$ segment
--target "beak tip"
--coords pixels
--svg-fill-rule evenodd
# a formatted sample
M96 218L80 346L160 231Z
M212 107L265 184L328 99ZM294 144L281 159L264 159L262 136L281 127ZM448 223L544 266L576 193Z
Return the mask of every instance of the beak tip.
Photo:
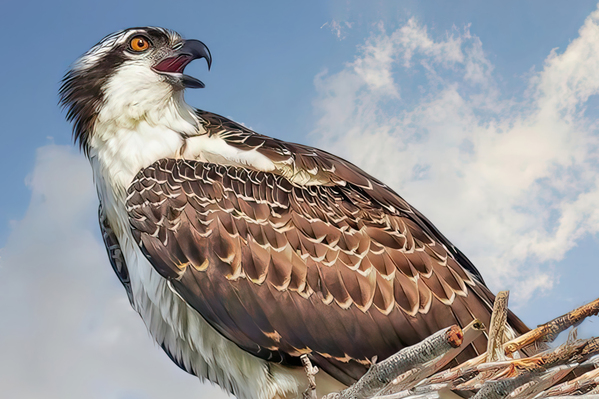
M207 62L208 66L208 70L212 69L211 68L212 62L212 57L210 52L206 46L206 53L205 58Z
M192 39L190 40L186 40L183 47L182 46L181 51L187 52L195 58L202 58L206 59L208 66L209 71L212 63L212 57L210 51L206 45L202 42L198 40Z

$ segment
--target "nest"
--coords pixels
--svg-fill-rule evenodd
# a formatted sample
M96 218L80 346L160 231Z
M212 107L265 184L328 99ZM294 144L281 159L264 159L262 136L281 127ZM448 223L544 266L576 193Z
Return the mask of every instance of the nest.
M528 399L580 397L587 399L599 399L599 355L599 338L578 339L575 327L565 344L539 352L538 348L547 347L546 343L552 341L563 331L582 322L586 317L599 314L599 299L548 322L515 339L505 342L505 332L508 299L509 293L504 290L497 295L489 328L476 320L463 329L453 326L437 332L418 344L404 349L378 364L373 358L371 368L359 381L342 391L326 395L323 399L457 399L465 398L483 399ZM452 368L446 367L462 350L481 335L486 333L488 337L487 352ZM305 355L302 359L311 385L304 394L304 399L316 399L314 376L318 371ZM540 352L530 356L525 353Z

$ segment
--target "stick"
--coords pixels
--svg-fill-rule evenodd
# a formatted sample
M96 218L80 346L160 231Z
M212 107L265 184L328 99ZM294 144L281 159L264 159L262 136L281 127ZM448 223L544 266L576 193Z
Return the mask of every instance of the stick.
M568 365L563 365L549 370L534 381L529 382L528 384L524 384L515 390L510 396L519 398L520 399L529 399L534 397L541 392L552 386L558 382L571 372L571 371L579 365L576 363Z
M543 398L550 397L553 399L554 396L561 395L567 395L573 393L577 390L585 387L586 386L590 386L597 385L599 378L599 369L594 369L574 379L555 386L543 392L542 394L538 395L538 398Z
M595 399L599 399L599 395L593 394L584 394L586 395L568 396L556 396L550 398L552 399Z
M505 355L509 355L529 345L551 333L556 334L562 331L592 315L596 315L599 311L599 299L583 306L540 326L533 330L504 344ZM477 366L484 363L488 355L484 353L453 368L442 373L430 377L429 382L434 383L438 383L455 380L469 374L475 372Z
M311 361L305 353L300 358L304 366L305 371L308 379L309 385L305 392L303 394L303 399L317 399L316 392L316 385L315 376L318 372L318 368L312 365Z
M431 363L430 367L425 367L422 371L423 373L422 378L429 377L428 379L418 383L421 385L425 385L433 383L432 379L435 378L434 374L461 353L464 348L465 348L480 336L486 328L478 319L475 319L463 329L463 341L461 346L451 349L447 352L439 359L432 362ZM404 385L400 389L409 389L416 384Z
M462 329L455 325L439 331L421 342L409 347L403 349L392 356L379 363L373 365L364 376L354 384L341 392L328 394L322 399L366 399L372 397L380 391L399 375L439 356L453 348L459 347L462 343L463 339Z
M486 362L492 362L506 359L502 349L503 345L506 342L504 333L507 320L508 305L509 295L509 291L501 291L496 296L490 323L487 350L487 355Z
M530 358L516 359L504 362L487 363L478 366L479 371L486 374L485 378L492 379L484 383L474 398L498 399L506 398L508 394L516 395L518 391L534 391L534 385L538 385L542 380L551 377L552 372L547 372L547 370L562 363L576 359L582 359L586 356L591 356L597 345L595 339L584 341L578 341L565 344L548 353ZM520 373L513 378L506 378L514 375L516 373ZM493 373L493 369L502 371Z
M523 335L509 342L504 345L505 354L509 355L539 340L552 341L563 331L571 326L576 324L588 317L599 313L599 299L596 300L574 310L534 329Z
M526 373L513 378L506 379L498 381L490 381L486 382L472 399L501 399L505 398L518 387L530 381L534 377L533 373Z
M578 363L594 355L599 349L597 346L598 338L587 340L580 340L575 342L563 344L550 352L546 352L532 357L516 359L490 363L485 363L477 366L478 371L483 372L487 372L504 369L509 369L511 374L525 372L541 372L567 362L574 362Z

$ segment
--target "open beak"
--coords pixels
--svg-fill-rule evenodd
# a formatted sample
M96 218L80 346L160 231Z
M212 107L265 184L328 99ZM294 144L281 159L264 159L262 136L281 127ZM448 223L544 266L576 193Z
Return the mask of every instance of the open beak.
M160 73L172 76L179 77L185 88L203 88L205 87L204 83L197 79L188 75L183 74L185 67L193 60L201 58L205 58L210 69L212 60L209 49L201 41L195 40L185 40L182 47L175 51L173 55L163 59L158 64L153 67L154 70Z

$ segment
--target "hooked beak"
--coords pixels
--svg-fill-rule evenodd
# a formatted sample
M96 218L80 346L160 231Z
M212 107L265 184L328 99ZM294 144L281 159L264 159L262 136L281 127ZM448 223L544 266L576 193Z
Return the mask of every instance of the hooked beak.
M183 74L185 67L192 61L196 59L205 58L210 69L212 61L210 51L201 41L195 40L185 40L182 47L175 51L173 55L163 59L157 64L153 68L156 72L173 77L179 78L178 80L187 88L205 88L204 83L197 79L188 75Z

